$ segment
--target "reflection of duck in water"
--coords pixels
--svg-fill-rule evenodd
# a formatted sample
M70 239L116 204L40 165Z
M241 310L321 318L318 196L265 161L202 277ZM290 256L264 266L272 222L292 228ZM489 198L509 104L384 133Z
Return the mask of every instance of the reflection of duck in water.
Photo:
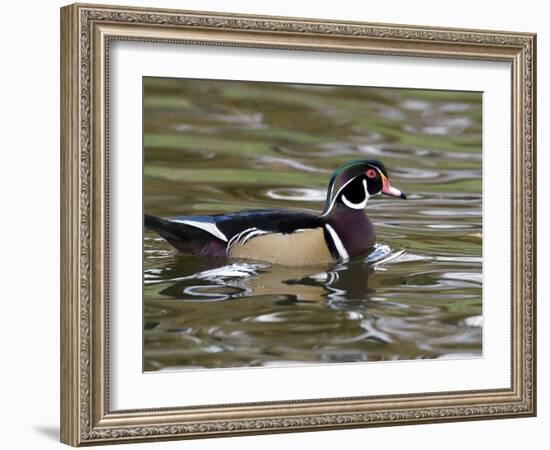
M338 300L344 298L350 300L367 298L369 293L368 280L373 269L372 265L362 260L358 260L345 264L338 264L321 272L311 267L290 267L260 263L238 262L209 269L196 271L199 267L192 267L190 274L179 278L172 284L159 292L168 297L190 300L207 300L214 301L253 295L258 296L277 296L283 301L289 300L294 301L318 302L328 299ZM176 266L169 269L171 273L189 273L188 261L177 261Z
M357 160L345 163L336 170L330 179L324 211L321 215L292 210L252 210L206 216L182 216L167 220L145 214L145 227L159 234L182 253L203 256L223 256L263 261L292 266L322 264L338 261L345 261L370 249L375 244L375 234L373 226L364 212L368 200L371 196L381 193L406 199L404 194L390 185L385 167L379 161Z

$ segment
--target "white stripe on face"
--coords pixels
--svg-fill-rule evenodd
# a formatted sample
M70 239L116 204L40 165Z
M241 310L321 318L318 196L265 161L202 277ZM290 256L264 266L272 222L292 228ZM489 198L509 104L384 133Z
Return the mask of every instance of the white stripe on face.
M348 181L341 187L333 198L326 212L321 215L321 217L323 217L327 215L331 212L340 193L347 185L357 178L356 176ZM331 187L331 192L332 190L332 185Z
M342 194L342 200L345 205L349 208L357 210L361 210L365 208L367 204L368 200L370 196L368 192L367 183L366 179L363 179L363 185L364 189L365 197L363 201L359 203L354 203L348 200L345 196L345 194Z

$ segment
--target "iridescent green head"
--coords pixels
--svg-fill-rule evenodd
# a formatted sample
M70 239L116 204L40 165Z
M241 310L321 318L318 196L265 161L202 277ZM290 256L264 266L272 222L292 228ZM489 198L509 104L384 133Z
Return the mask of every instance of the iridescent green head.
M328 187L328 192L323 215L330 214L334 209L344 207L359 210L364 209L370 196L376 195L381 193L406 199L405 194L390 185L386 168L380 161L372 160L353 160L345 163L335 170L330 180Z

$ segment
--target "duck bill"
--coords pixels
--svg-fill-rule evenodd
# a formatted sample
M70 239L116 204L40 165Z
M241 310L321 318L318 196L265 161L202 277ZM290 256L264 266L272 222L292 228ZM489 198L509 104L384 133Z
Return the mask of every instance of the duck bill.
M383 184L383 186L381 192L384 194L391 196L398 197L404 199L406 199L406 195L399 190L391 186L391 185L388 179L384 176L382 176Z

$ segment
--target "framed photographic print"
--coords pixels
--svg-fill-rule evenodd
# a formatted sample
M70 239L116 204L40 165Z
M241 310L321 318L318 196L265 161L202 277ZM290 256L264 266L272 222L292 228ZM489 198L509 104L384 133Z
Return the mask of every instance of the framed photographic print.
M535 351L535 34L438 28L76 4L61 9L62 167L62 395L61 440L71 446L139 441L530 416L536 414Z

